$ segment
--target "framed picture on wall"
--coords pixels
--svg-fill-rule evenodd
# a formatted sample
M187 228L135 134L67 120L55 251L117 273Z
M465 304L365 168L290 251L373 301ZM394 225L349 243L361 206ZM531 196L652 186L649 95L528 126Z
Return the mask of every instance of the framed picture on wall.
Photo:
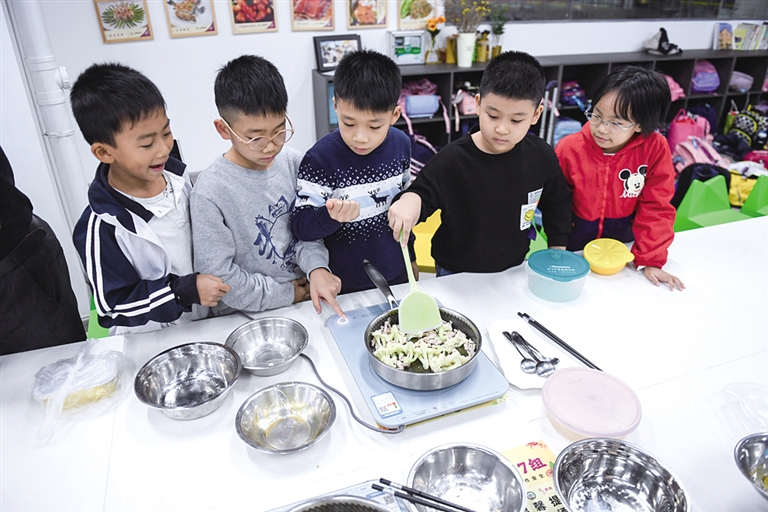
M347 34L345 35L320 36L314 37L315 51L318 71L323 72L334 71L342 57L348 53L361 49L361 40L359 35L355 34Z
M428 18L436 16L436 0L398 0L398 28L401 30L421 30L426 28L426 23Z
M182 37L202 35L213 35L217 33L217 25L215 19L214 9L212 0L166 0L164 3L169 31L171 37Z
M274 0L249 0L232 0L228 0L230 7L230 17L232 25L233 34L239 34L269 32L274 32L278 30L276 13L274 6Z
M146 0L128 0L112 1L94 0L95 6L104 43L122 42L153 39L153 34L146 3Z
M385 28L387 24L387 0L347 0L347 29L377 28Z
M307 31L330 30L334 30L333 4L333 0L290 0L293 31Z

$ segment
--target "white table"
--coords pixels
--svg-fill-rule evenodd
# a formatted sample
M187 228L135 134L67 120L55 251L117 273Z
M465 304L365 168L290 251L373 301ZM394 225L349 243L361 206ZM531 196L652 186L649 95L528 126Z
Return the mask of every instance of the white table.
M329 435L311 448L288 456L272 456L251 450L236 435L233 419L241 403L254 391L280 381L299 380L318 383L303 359L285 373L268 378L243 373L222 407L207 417L187 422L172 420L140 403L130 391L113 412L65 423L52 441L43 444L38 438L44 408L31 397L35 372L45 364L74 355L78 344L0 357L0 511L116 510L211 511L267 510L382 476L404 483L412 465L422 453L447 442L474 442L502 451L542 438L556 454L572 441L555 430L545 414L539 391L510 388L505 403L473 409L409 427L396 436L373 433L354 423L343 403L337 399L337 419ZM653 287L641 274L627 269L614 276L588 276L582 296L569 303L550 303L537 298L528 290L522 266L497 274L463 274L422 281L421 286L448 307L471 317L484 334L485 349L514 382L519 357L508 344L490 342L486 327L496 320L509 319L524 336L546 354L557 351L551 343L516 317L519 310L528 313L608 372L617 376L636 391L644 408L641 425L625 439L657 456L678 475L692 498L692 511L765 511L766 503L737 472L732 453L737 440L749 433L735 418L722 389L734 381L768 385L768 217L679 233L671 249L668 270L682 278L688 289L681 293ZM348 394L360 416L372 420L325 323L332 313L328 308L318 317L308 302L260 315L285 315L300 321L311 334L307 350L327 382ZM125 341L106 339L106 348L120 348L134 366L131 378L139 366L166 348L197 340L224 341L230 332L249 318L233 315L126 337ZM346 311L383 302L383 297L374 290L339 297ZM394 287L396 297L407 293L407 284Z

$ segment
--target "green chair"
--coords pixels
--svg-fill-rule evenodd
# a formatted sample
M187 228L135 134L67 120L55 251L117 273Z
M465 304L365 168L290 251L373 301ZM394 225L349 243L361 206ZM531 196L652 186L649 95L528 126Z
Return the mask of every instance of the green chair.
M768 176L763 175L758 177L754 186L750 192L741 209L741 213L751 217L756 217L768 215Z
M90 303L90 312L88 324L87 334L87 338L103 338L109 336L109 329L103 327L99 325L98 320L98 316L96 312L95 307L93 296L91 296Z
M674 226L674 231L679 232L692 229L732 222L749 218L748 216L731 208L728 197L728 192L724 176L720 175L705 181L694 180L677 210L677 214Z

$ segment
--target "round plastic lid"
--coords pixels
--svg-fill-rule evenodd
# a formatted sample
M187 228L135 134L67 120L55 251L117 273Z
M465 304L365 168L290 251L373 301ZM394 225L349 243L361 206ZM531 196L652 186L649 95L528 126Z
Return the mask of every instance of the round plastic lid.
M528 263L529 268L538 274L561 282L567 282L582 278L590 271L589 264L583 257L570 251L554 249L547 249L534 252L529 256Z
M640 402L634 391L618 378L604 372L588 368L571 367L558 370L547 379L542 389L542 397L545 408L554 419L568 429L580 435L588 437L599 437L620 438L634 430L638 425L642 416Z
M609 238L600 238L587 243L584 248L584 257L590 262L599 266L611 268L623 265L626 262L633 261L634 257L625 244L617 240Z

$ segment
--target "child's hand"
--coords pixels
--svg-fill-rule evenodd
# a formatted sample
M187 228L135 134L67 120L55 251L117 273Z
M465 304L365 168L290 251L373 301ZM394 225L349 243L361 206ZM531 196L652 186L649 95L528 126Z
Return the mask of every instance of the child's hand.
M196 277L196 284L201 306L214 307L218 305L218 301L228 292L230 291L231 287L225 283L220 277L209 274L198 274Z
M294 304L308 299L310 296L308 283L306 278L302 277L292 281L291 282L294 288L294 298L293 302Z
M398 201L390 205L388 212L389 225L393 232L395 240L400 241L402 232L402 245L407 245L411 231L418 221L421 210L421 198L418 194L405 192Z
M331 198L326 201L326 207L331 218L339 222L349 222L358 218L360 214L360 204L355 201L343 200L335 198Z
M646 266L643 270L644 275L656 286L659 286L661 282L667 283L671 291L672 291L676 288L681 291L686 288L680 279L656 267Z
M346 316L336 301L336 297L341 289L341 280L336 276L324 268L318 268L310 272L310 291L312 302L317 313L320 314L322 311L321 301L330 305L341 318L346 318Z

